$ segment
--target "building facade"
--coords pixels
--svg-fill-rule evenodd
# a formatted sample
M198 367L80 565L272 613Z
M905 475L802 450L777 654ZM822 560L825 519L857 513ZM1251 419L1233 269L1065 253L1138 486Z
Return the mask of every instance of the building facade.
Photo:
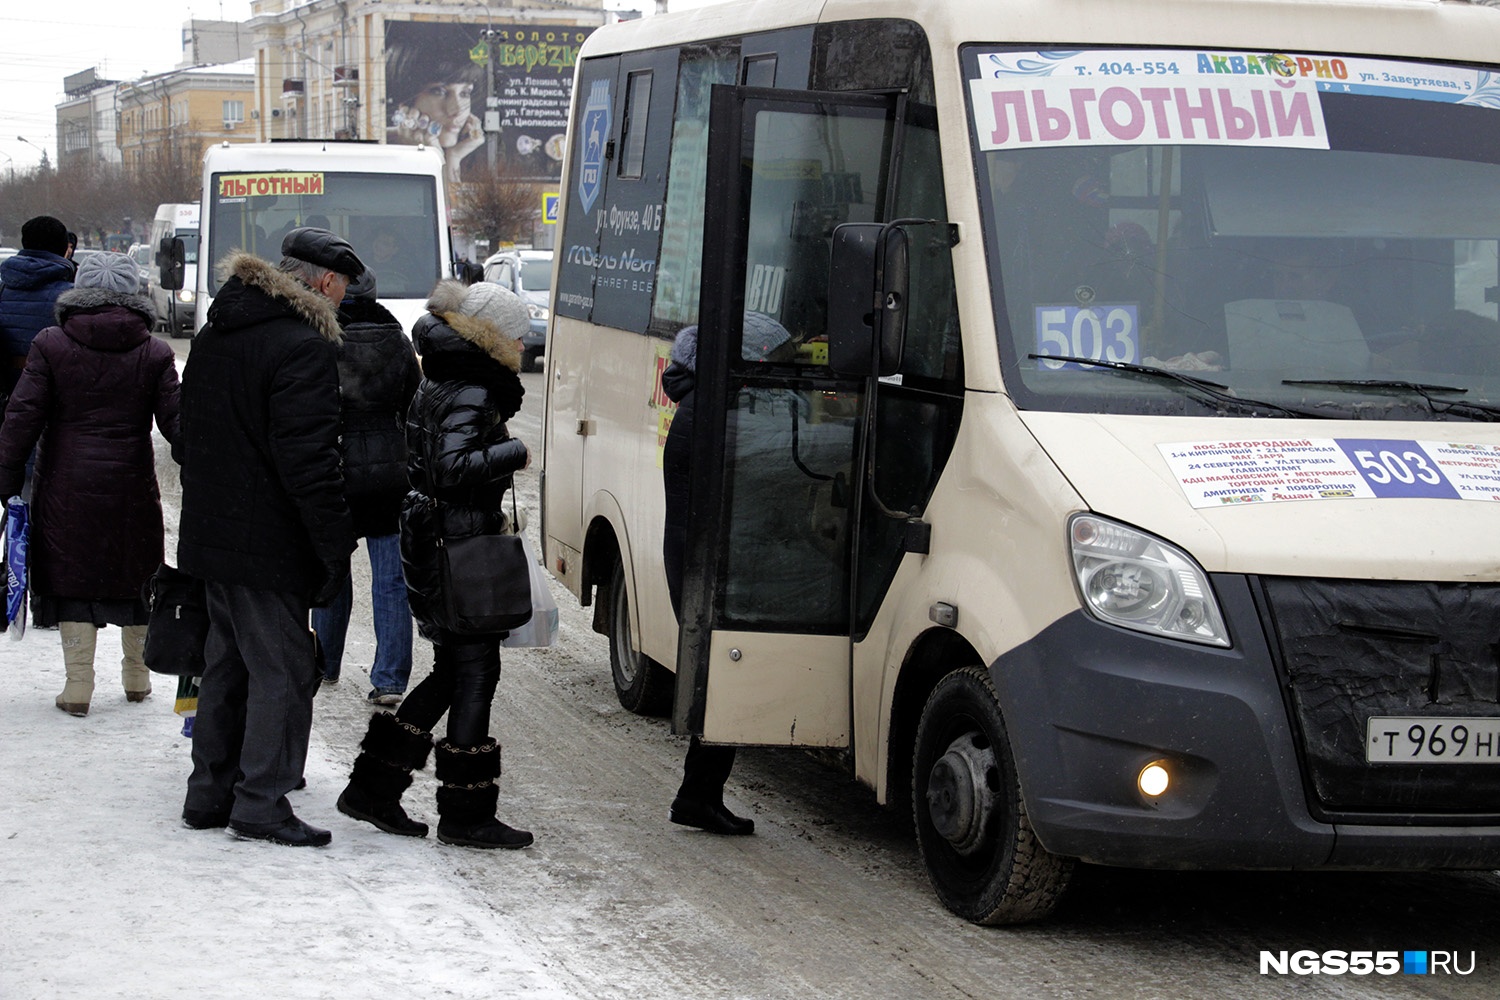
M96 66L64 78L65 100L56 107L58 165L60 169L116 165L122 162L117 141L117 81L102 78Z
M188 176L197 176L204 150L213 143L254 141L255 135L247 117L254 101L254 74L251 60L217 66L199 66L146 76L119 86L117 100L119 115L119 151L126 171L138 177L149 170L174 175L185 170Z

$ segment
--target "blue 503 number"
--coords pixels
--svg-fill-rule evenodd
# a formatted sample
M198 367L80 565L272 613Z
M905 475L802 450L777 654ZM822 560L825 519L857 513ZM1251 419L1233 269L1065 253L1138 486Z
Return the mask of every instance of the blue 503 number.
M1356 468L1377 497L1423 497L1457 499L1459 495L1447 478L1417 442L1409 440L1371 439L1335 439L1337 444L1353 462Z
M1059 305L1038 306L1035 310L1036 354L1046 356L1038 359L1038 368L1044 370L1081 369L1081 364L1050 360L1054 357L1069 356L1136 364L1139 358L1137 307L1133 303L1086 307Z

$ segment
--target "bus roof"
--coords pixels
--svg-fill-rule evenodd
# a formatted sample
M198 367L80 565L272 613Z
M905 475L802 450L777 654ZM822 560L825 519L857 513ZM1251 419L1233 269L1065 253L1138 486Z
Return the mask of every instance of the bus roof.
M685 40L758 34L809 23L884 18L914 20L922 23L934 48L947 50L966 42L1057 46L1138 45L1320 51L1335 45L1338 52L1491 63L1500 55L1500 11L1478 3L1447 0L822 0L821 5L799 0L744 0L605 26L589 35L580 58L673 44Z
M306 169L311 163L324 170L380 173L394 168L401 173L428 172L441 175L444 163L441 151L435 147L354 142L309 141L236 144L226 142L208 148L204 155L204 169L209 172L222 169L264 171Z

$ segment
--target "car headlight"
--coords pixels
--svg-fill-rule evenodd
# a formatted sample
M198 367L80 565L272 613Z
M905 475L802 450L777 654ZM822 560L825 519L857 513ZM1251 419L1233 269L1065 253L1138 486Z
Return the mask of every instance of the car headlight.
M530 318L535 319L545 320L549 318L549 308L533 304L528 304L528 311Z
M1158 538L1095 515L1076 514L1070 522L1070 543L1076 576L1087 608L1098 619L1130 629L1193 642L1228 647L1230 643L1224 621L1205 573L1187 553Z
M195 297L195 290L184 288L176 291L176 297L179 302L190 303L194 301Z

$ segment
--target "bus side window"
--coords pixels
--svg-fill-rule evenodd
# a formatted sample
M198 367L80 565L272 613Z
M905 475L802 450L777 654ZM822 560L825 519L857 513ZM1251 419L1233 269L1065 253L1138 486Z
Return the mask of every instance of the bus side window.
M618 176L625 178L641 178L643 171L652 84L652 71L644 70L628 74L624 119L621 128L621 151L618 168Z
M775 54L746 56L743 61L741 75L741 86L758 87L769 88L774 86L777 63L777 58Z
M951 384L961 383L961 351L959 316L949 249L944 239L945 227L914 227L915 252L911 259L910 303L901 370L903 375L935 379ZM893 217L944 220L948 218L934 108L917 105L911 107L906 131L905 148Z
M703 239L702 224L705 193L709 98L713 85L733 83L738 50L723 46L707 45L682 48L680 58L660 257L651 322L653 328L670 332L697 321Z

